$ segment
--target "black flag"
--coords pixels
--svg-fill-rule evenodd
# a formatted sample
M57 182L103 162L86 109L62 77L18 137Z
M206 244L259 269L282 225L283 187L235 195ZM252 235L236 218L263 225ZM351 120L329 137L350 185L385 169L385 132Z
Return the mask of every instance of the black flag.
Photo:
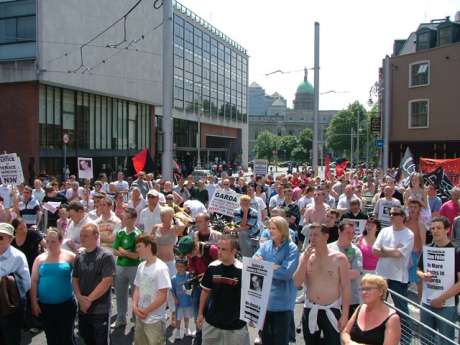
M409 184L410 180L410 176L416 172L416 165L409 147L407 147L404 155L400 163L399 171L399 175L403 178L402 185L406 188Z
M423 175L424 180L425 184L431 184L436 186L438 190L438 195L442 200L444 202L450 199L451 196L450 191L453 187L453 185L443 170L442 167L438 167L437 169L430 173Z

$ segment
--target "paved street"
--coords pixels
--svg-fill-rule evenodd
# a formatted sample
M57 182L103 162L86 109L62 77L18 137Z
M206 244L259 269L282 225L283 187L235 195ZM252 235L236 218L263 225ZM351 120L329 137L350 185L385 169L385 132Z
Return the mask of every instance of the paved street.
M131 345L133 342L133 324L129 323L125 330L120 329L112 331L111 335L112 345ZM23 337L23 341L21 345L46 345L46 339L44 333L42 332L32 337L29 332L25 332ZM299 325L301 318L302 306L297 304L295 312L296 325ZM184 338L183 340L173 343L177 345L192 345L192 338ZM296 344L304 344L303 338L301 334L297 334L296 339L297 340ZM256 336L254 329L250 329L251 341L252 343ZM168 339L171 336L172 330L169 326L167 333ZM168 340L166 344L170 345L173 344ZM191 323L192 327L190 328L194 329L194 325L192 321ZM83 345L84 341L80 341L79 345ZM111 318L114 320L115 316ZM112 301L115 303L115 300Z

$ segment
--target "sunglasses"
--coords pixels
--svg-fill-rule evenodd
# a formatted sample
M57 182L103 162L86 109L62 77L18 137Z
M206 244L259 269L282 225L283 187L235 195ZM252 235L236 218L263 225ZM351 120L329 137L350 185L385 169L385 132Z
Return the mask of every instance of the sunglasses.
M400 213L395 212L391 212L390 215L391 216L402 216L402 214Z

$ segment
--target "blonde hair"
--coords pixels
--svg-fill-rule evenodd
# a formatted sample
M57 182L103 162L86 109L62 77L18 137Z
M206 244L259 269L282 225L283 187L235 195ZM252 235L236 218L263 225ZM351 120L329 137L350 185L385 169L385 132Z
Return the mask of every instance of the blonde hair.
M251 200L250 196L246 195L241 195L240 197L240 201L249 201Z
M169 207L162 207L160 211L160 216L163 216L169 214L172 216L174 216L175 213L173 208Z
M61 232L55 227L49 227L46 231L46 237L50 236L52 237L56 237L60 243L63 239L63 236Z
M368 274L370 273L366 274L365 274L361 280L361 286L365 284L373 285L379 289L382 293L382 299L383 301L386 297L388 292L388 285L385 279L382 277L378 275L374 274Z
M283 241L286 240L290 240L289 227L288 223L283 217L279 216L275 216L275 217L270 218L269 223L270 223L274 224L278 231L281 233Z

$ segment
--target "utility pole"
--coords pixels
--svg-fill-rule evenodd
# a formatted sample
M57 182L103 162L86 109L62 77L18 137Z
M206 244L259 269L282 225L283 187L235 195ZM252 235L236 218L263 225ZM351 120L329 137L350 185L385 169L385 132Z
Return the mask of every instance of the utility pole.
M314 25L315 29L314 54L314 122L313 145L313 154L312 165L315 176L318 174L318 159L319 129L319 68L320 70L319 63L320 29L320 24L316 21Z
M384 138L383 157L383 166L384 174L386 174L389 167L389 147L390 119L391 111L390 113L391 96L390 91L391 79L390 59L387 54L384 61L384 133L383 140Z
M358 110L357 115L357 140L356 149L357 153L356 156L357 164L359 164L360 160L360 110Z
M354 147L353 143L354 131L353 127L351 127L350 142L350 163L353 168L353 155Z
M173 64L173 9L172 0L163 0L163 54L162 58L163 78L162 84L163 92L162 122L163 136L162 172L162 177L166 180L172 180L173 174L173 169L172 165L173 157L173 120L172 116Z

